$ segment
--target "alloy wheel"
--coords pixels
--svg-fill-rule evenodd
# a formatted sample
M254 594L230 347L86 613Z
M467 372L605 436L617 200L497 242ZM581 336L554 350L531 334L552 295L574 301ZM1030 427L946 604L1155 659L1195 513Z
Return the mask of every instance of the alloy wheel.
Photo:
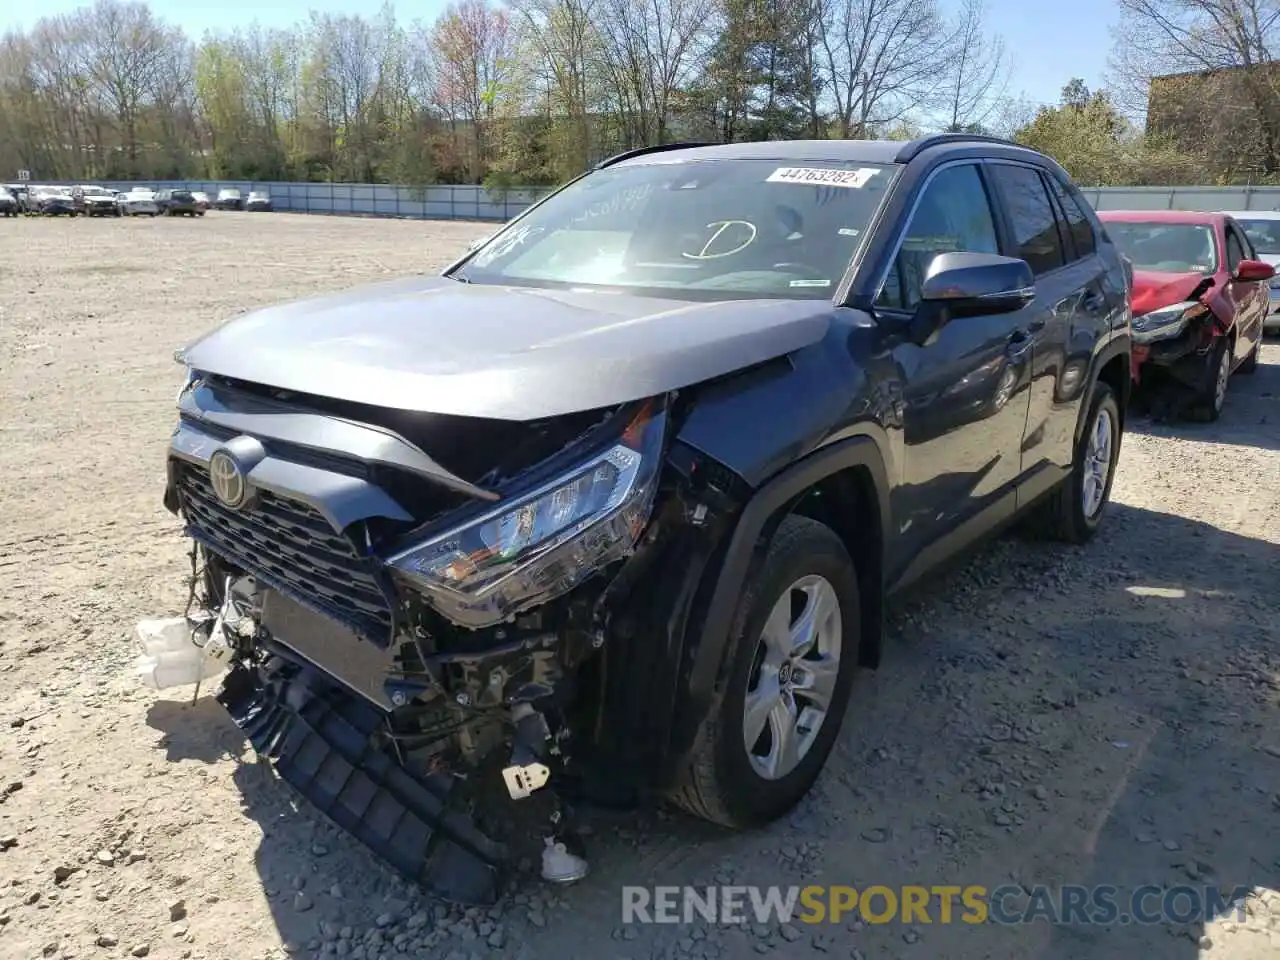
M1098 411L1090 431L1084 458L1084 475L1082 487L1082 505L1084 516L1091 521L1101 510L1105 500L1107 485L1111 470L1115 431L1115 424L1110 410L1102 407Z
M753 768L762 779L778 781L794 771L811 749L829 710L840 666L842 621L839 599L832 584L822 576L808 574L783 591L764 624L749 679L744 708L743 729L745 745Z

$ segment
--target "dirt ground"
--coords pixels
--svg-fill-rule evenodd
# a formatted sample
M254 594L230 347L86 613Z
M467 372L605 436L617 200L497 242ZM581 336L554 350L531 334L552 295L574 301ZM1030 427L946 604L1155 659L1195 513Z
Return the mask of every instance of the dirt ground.
M731 836L666 813L591 813L593 875L578 886L554 891L531 879L494 909L462 912L428 902L298 802L250 752L212 698L147 693L129 673L136 620L180 611L184 555L178 522L161 507L164 455L179 377L172 349L233 314L286 298L439 267L491 225L214 213L201 220L2 220L0 228L0 848L0 958L138 957L243 960L286 955L385 960L403 955L453 959L779 957L1111 958L1276 957L1280 944L1280 682L1280 345L1268 343L1257 375L1233 380L1225 417L1215 426L1134 424L1124 443L1113 508L1097 541L1075 550L1010 537L894 606L888 658L879 672L860 677L840 742L817 789L787 820L755 834ZM1243 922L1083 925L915 924L621 926L621 884L685 884L1084 885L1253 887Z

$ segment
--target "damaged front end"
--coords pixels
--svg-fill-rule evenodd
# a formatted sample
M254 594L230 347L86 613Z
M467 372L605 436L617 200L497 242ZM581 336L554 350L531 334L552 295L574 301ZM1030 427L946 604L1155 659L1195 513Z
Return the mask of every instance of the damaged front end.
M523 840L511 800L532 809L545 879L572 882L587 868L554 783L570 778L575 738L586 724L578 687L584 666L606 641L612 598L660 532L652 519L662 482L670 409L666 396L537 425L422 417L413 424L389 422L390 415L192 373L179 398L180 421L170 445L166 506L182 517L193 543L192 605L187 615L195 640L230 666L218 697L259 754L273 760L282 778L394 867L443 898L466 903L489 903L497 897L505 866ZM445 435L455 437L448 469L423 451L450 447ZM412 428L433 430L439 443L413 443Z
M1194 392L1203 387L1207 366L1217 339L1223 332L1213 312L1199 297L1213 282L1207 277L1206 282L1197 287L1187 299L1134 316L1132 323L1133 350L1132 361L1135 384L1149 388L1180 388Z

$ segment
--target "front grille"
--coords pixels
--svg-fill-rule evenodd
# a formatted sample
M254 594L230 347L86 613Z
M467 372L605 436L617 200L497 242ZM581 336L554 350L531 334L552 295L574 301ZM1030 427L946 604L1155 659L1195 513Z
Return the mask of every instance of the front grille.
M204 469L184 461L175 461L179 494L189 534L213 552L272 587L320 613L343 622L364 637L382 646L389 642L392 622L391 603L375 572L374 562L360 556L351 540L336 532L322 515L306 503L265 490L258 490L252 503L245 509L231 509L215 497Z

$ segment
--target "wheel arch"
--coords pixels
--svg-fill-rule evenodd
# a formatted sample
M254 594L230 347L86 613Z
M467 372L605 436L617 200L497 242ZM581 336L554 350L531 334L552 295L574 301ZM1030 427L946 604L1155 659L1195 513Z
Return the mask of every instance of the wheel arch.
M1096 382L1104 382L1114 391L1120 411L1122 432L1125 425L1133 389L1133 377L1131 363L1131 341L1126 333L1114 337L1097 351L1091 364L1093 372L1089 379L1075 430L1074 442L1078 443L1084 431L1089 405L1087 400Z
M672 753L678 757L691 749L698 729L720 693L732 650L732 634L739 599L750 575L760 561L773 533L786 516L795 513L829 524L845 544L857 568L861 606L859 665L877 667L883 638L885 531L889 529L889 481L881 446L868 434L835 441L797 461L760 486L742 509L716 570L699 628L697 644L692 648L684 694L673 729ZM837 508L847 497L852 499L852 510Z

